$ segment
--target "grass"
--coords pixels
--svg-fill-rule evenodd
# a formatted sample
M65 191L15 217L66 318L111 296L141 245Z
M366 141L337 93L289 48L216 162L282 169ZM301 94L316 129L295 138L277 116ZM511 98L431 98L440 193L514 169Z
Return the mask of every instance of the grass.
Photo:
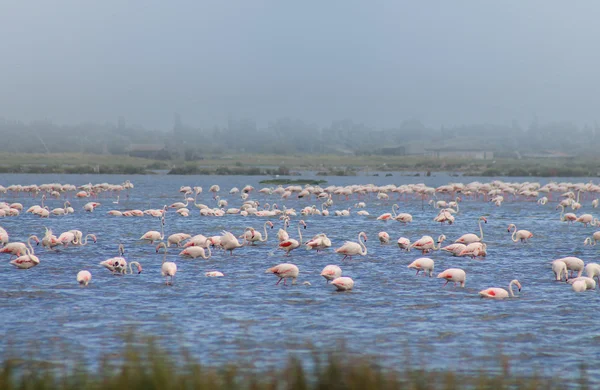
M0 389L13 390L19 389L36 390L55 389L59 390L84 389L145 389L224 389L270 390L285 389L293 390L382 389L433 390L470 389L513 389L544 390L561 389L568 385L571 389L574 383L558 377L524 376L511 373L508 358L501 358L494 372L481 371L468 373L441 371L405 366L387 369L377 365L377 357L359 356L345 353L343 349L338 352L321 352L313 349L312 358L308 363L292 356L277 368L265 369L255 369L248 364L232 362L226 364L204 365L196 360L184 350L175 355L160 348L152 338L138 339L129 336L123 348L99 359L94 371L73 357L74 351L70 351L71 359L78 362L69 368L65 365L48 364L34 359L5 359L0 368ZM590 389L584 369L577 384L580 389ZM30 352L27 356L37 356Z

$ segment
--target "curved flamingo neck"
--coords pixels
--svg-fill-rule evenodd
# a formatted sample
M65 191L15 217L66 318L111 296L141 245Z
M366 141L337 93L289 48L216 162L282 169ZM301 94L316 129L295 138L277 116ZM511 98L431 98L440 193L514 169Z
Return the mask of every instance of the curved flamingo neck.
M361 232L358 237L359 244L360 244L363 249L364 247L364 254L361 248L361 255L366 255L367 253L367 248L363 241L361 239L363 235L363 233Z
M519 240L516 237L517 229L516 225L513 224L513 228L510 229L514 229L513 234L512 232L511 238L513 242L517 242Z
M399 208L398 204L393 204L392 209L392 214L395 219L397 216L396 209L400 209Z
M511 297L514 297L513 286L514 282L512 280L509 284L509 293Z
M28 247L28 248L31 252L31 254L34 254L34 250L32 245L31 242L31 238L34 236L30 236L27 241Z
M268 222L265 222L264 227L264 231L265 235L264 239L259 240L259 241L263 242L267 241L268 237L268 232L267 228Z

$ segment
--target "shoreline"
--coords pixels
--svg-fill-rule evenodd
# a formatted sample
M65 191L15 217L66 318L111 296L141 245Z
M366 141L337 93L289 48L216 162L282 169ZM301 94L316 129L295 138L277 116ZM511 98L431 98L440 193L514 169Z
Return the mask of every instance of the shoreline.
M598 177L600 172L600 159L511 159L501 158L490 160L447 158L442 159L422 156L347 156L325 155L241 155L231 156L227 155L194 161L179 161L173 160L163 161L118 155L68 154L22 154L0 153L0 173L63 174L128 174L217 175L296 176L303 171L315 171L317 176L334 176L381 175L392 172L403 172L423 176L434 173L445 173L452 176L507 177Z

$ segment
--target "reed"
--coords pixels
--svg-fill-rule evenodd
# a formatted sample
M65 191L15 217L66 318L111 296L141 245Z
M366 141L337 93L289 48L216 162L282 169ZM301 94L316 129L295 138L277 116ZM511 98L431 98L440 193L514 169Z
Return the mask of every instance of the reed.
M542 389L547 390L568 388L591 389L583 367L579 382L568 382L563 378L534 375L528 376L513 374L508 358L501 358L493 371L464 372L432 370L425 367L415 367L385 368L378 365L376 357L351 355L343 352L322 353L314 349L311 358L303 360L293 356L277 368L257 370L241 362L212 365L202 364L185 351L170 353L160 348L153 338L145 338L140 341L129 338L121 351L99 358L92 369L77 359L79 363L60 365L44 363L34 359L35 351L26 359L5 359L0 368L0 389L22 389L31 390L120 389L135 390L161 389L268 390L287 389L291 390L392 389L422 390L481 389Z

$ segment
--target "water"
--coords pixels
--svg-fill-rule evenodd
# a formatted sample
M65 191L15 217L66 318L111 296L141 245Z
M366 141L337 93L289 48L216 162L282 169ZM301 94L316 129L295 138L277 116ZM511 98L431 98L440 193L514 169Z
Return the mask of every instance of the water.
M95 213L84 213L82 207L88 200L70 200L77 214L43 219L27 214L0 220L13 241L25 241L30 234L43 235L45 225L57 233L73 229L98 235L98 243L53 253L37 248L41 264L29 270L17 270L6 262L0 268L0 304L4 336L1 347L4 354L39 346L39 358L52 359L58 349L81 352L90 361L101 354L119 350L120 335L131 329L141 334L158 336L160 344L175 351L182 346L204 362L216 363L245 358L259 367L279 365L290 352L301 357L309 355L308 343L319 350L336 350L342 340L350 351L377 355L385 366L400 367L409 362L438 369L499 368L498 352L510 357L514 371L577 377L581 365L586 364L593 380L598 371L600 321L596 320L600 297L597 291L575 294L567 284L554 282L549 261L564 256L578 256L586 262L597 261L597 247L583 247L583 241L595 228L561 223L554 203L542 207L532 202L507 201L500 207L482 201L463 200L454 225L439 225L432 221L437 212L419 200L381 202L372 197L366 204L371 217L356 216L354 208L350 217L307 216L303 239L325 231L333 242L333 248L321 253L298 248L289 258L276 249L275 233L283 225L276 219L266 244L234 250L234 256L215 250L210 260L179 258L177 248L170 248L167 258L179 265L173 286L166 286L160 274L162 255L155 253L155 246L137 240L148 230L160 230L158 219L113 217L105 213L110 210L158 208L181 200L180 185L201 185L205 189L199 203L215 204L206 190L213 184L221 185L221 198L228 199L230 208L242 205L239 195L228 195L229 188L257 184L265 177L167 176L2 175L0 185L59 182L76 185L105 182L117 184L129 179L136 185L128 201L123 194L119 206L107 197ZM425 234L435 237L445 233L449 243L465 233L479 233L477 218L485 214L484 239L489 248L486 260L458 258L439 252L427 255L435 260L435 274L453 266L467 271L466 288L444 287L440 279L416 276L406 266L421 255L415 251L403 252L395 245L381 246L376 233L387 230L394 242L402 235L414 241ZM217 236L224 228L239 236L247 225L262 229L265 218L233 216L201 217L193 206L191 217L185 218L168 211L165 235L180 232ZM329 177L327 185L424 183L434 186L460 180L467 183L478 178L382 176ZM145 269L141 275L114 276L97 263L117 254L118 242L125 243L127 261L139 261ZM327 264L338 264L356 282L353 292L338 293L318 275ZM360 230L368 233L368 255L343 262L333 250L347 240L355 241ZM488 287L504 287L515 277L524 285L518 298L499 301L479 299L477 292ZM263 271L281 262L292 262L301 269L298 286L275 286L276 277ZM379 215L390 210L393 203L414 216L411 225L374 220ZM250 198L295 208L319 203L314 200L279 199L254 192ZM512 242L506 228L510 222L535 234L528 244ZM74 281L78 270L89 269L94 277L88 288L82 288ZM0 199L22 202L26 208L40 201L25 197ZM331 210L345 209L357 201L336 200ZM203 273L216 269L226 274L223 278L206 278ZM591 199L585 199L579 213L588 212L597 215L591 207ZM299 217L295 217L288 231L296 240ZM62 207L63 200L47 200L49 207Z

